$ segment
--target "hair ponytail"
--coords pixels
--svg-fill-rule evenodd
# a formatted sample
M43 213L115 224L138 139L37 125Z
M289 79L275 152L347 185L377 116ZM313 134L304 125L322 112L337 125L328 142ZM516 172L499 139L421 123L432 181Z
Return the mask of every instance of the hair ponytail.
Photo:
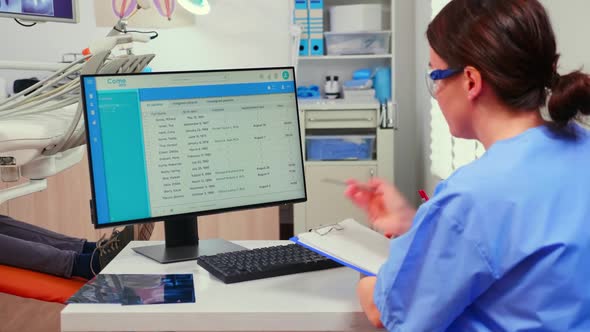
M562 76L555 74L551 85L551 96L548 105L549 115L555 124L562 127L566 125L569 121L577 118L581 115L590 115L590 76L578 70L566 75Z

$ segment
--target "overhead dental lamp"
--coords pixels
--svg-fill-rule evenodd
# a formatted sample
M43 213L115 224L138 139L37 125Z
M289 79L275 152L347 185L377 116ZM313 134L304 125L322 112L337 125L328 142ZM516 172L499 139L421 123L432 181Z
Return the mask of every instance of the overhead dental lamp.
M179 4L184 8L190 12L196 15L205 15L209 13L211 9L208 0L178 0L178 4Z

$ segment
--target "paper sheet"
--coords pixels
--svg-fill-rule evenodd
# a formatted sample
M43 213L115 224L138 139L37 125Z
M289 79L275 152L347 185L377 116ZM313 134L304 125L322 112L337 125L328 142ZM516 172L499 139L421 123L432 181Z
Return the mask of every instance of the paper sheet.
M319 250L342 261L358 267L366 271L376 274L388 257L390 240L379 233L374 231L352 219L347 219L337 224L342 227L326 233L326 228L321 228L317 230L318 232L313 231L298 235L299 241L302 243Z

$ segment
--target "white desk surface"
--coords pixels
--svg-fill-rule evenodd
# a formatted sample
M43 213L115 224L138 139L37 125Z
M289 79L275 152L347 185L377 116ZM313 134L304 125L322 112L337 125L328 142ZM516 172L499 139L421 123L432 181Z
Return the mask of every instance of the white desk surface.
M357 300L356 287L360 273L346 267L257 280L226 285L213 277L193 261L168 264L160 264L133 251L131 247L163 243L155 241L145 242L132 242L101 272L107 274L157 274L194 273L196 303L125 306L114 304L68 304L61 313L61 331L87 331L376 331L367 320ZM240 245L249 248L292 243L288 241L234 241Z

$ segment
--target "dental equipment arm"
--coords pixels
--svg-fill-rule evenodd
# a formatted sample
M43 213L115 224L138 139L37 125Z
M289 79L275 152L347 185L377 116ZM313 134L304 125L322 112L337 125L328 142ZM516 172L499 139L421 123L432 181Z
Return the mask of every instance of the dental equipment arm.
M126 47L134 42L147 42L150 38L139 34L123 34L115 36L108 36L102 41L94 43L92 55L58 68L53 64L33 63L30 67L21 62L0 61L0 69L29 69L33 70L50 69L55 73L27 89L4 100L0 100L0 179L4 182L18 181L21 176L30 180L24 184L0 190L0 204L8 200L43 190L47 187L46 178L56 174L74 165L82 160L85 150L85 132L80 99L80 83L78 78L60 85L62 81L73 74L118 73L130 73L141 72L155 56L154 54L112 56L111 50L122 45Z

